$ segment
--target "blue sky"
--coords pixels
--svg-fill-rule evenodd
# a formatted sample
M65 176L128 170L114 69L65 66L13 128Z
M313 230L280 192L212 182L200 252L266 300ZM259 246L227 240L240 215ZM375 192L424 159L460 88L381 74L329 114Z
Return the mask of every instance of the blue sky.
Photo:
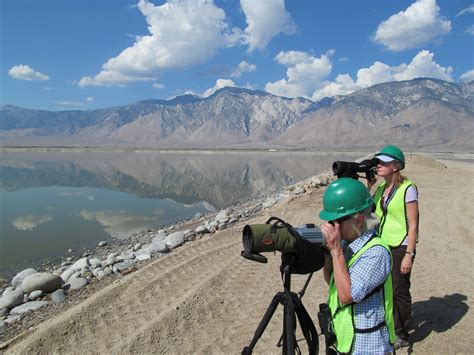
M474 79L474 2L461 0L359 0L214 0L161 1L155 0L2 0L0 4L1 40L1 82L0 105L10 104L25 107L51 110L90 109L124 105L144 99L166 99L186 93L207 96L222 86L235 86L263 90L286 97L303 96L316 101L326 96L345 94L382 82L423 77L432 77L455 82Z

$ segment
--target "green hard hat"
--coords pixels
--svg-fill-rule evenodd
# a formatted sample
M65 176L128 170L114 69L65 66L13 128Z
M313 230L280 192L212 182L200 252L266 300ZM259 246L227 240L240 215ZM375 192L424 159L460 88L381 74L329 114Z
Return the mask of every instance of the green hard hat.
M397 147L392 145L388 145L383 148L377 153L376 152L375 157L379 158L380 160L388 162L391 161L387 158L392 158L392 160L396 160L401 163L401 168L402 170L405 166L405 157L403 152Z
M324 194L323 201L323 210L318 214L321 219L330 221L362 211L373 205L373 200L364 184L357 180L349 178L340 178L330 184Z

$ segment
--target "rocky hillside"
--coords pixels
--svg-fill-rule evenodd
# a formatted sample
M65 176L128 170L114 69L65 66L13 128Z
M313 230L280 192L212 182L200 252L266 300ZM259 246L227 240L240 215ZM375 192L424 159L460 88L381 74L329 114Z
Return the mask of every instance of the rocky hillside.
M291 147L306 148L331 147L343 148L377 146L390 142L406 147L447 150L451 149L472 150L474 146L474 82L458 84L434 79L416 79L408 81L379 84L342 97L324 99L316 104L304 98L289 99L263 92L236 88L224 88L207 98L190 95L179 96L171 100L148 100L121 107L86 111L50 111L28 110L12 106L5 106L0 109L0 141L1 145L76 146L100 146L242 148L255 147Z

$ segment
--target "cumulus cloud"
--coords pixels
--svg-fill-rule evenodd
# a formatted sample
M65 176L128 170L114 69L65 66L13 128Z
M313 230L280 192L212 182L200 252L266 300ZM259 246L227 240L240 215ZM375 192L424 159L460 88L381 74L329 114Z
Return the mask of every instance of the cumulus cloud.
M204 92L202 96L204 97L208 97L210 96L216 91L222 88L227 87L234 87L236 86L234 82L232 80L228 79L218 79L215 84L214 87L208 89Z
M330 73L332 68L332 64L330 60L329 55L333 53L332 51L326 54L321 55L319 58L305 52L295 51L282 51L274 58L278 63L287 67L287 78L274 82L267 83L265 87L266 91L281 96L291 97L302 96L309 97L316 89L320 87L323 81Z
M9 72L8 72L10 76L16 79L30 81L45 81L50 79L50 77L49 76L34 70L30 67L28 65L24 65L20 64L9 69Z
M453 67L443 67L434 61L434 54L426 50L422 50L415 56L409 64L402 63L398 66L389 66L381 62L376 62L368 68L359 69L357 73L357 77L355 81L347 74L339 75L334 82L325 81L322 86L313 93L312 98L315 101L319 101L325 97L329 97L337 95L345 95L360 89L369 87L373 85L385 82L396 81L409 80L420 77L436 78L448 81L453 81L452 76Z
M460 78L461 81L470 81L474 80L474 70L469 70L461 75Z
M28 215L24 216L18 217L12 220L12 222L13 226L19 230L26 230L30 231L40 225L48 222L52 220L52 216L42 215Z
M133 81L155 81L157 73L163 70L188 67L202 62L213 56L218 49L233 44L236 30L230 29L226 21L225 12L209 0L195 0L183 1L171 0L158 7L145 0L140 0L137 6L145 18L148 25L149 35L137 36L133 45L125 49L117 56L108 60L103 66L103 70L93 77L89 76L84 77L77 83L81 86L93 85L102 86L124 85Z
M474 5L471 5L469 6L458 13L456 16L459 16L471 13L474 13Z
M451 22L440 16L439 8L435 0L418 0L405 10L393 15L379 25L374 36L374 41L385 46L388 50L395 51L400 51L411 48L416 48L426 44L441 36L450 32L451 28Z
M93 97L87 97L85 101L88 103L92 103L94 101Z
M255 64L251 64L245 61L242 61L233 71L231 75L231 77L235 78L239 78L243 75L242 74L255 71L257 67L256 66Z
M284 0L240 0L241 7L246 17L247 26L245 32L244 42L249 45L249 51L251 52L256 49L264 49L273 37L281 33L288 34L292 34L296 32L296 27L290 15L285 8Z
M112 237L122 239L126 238L132 234L143 230L149 227L154 222L156 222L156 216L143 216L130 214L124 211L92 211L83 209L79 212L81 217L88 221L95 221L103 226L106 233L107 233Z

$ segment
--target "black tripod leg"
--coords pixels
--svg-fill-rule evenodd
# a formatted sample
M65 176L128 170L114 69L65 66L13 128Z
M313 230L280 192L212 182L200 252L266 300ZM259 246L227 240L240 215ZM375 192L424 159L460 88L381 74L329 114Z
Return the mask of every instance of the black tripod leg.
M256 330L253 338L249 345L245 347L242 351L242 355L247 355L251 354L257 342L262 335L266 328L278 305L281 301L283 296L282 293L277 293L274 297L271 303L267 309L263 317Z
M295 354L295 345L296 339L295 335L296 325L295 309L293 301L289 292L285 294L284 319L283 348L283 354L287 355L291 355Z

